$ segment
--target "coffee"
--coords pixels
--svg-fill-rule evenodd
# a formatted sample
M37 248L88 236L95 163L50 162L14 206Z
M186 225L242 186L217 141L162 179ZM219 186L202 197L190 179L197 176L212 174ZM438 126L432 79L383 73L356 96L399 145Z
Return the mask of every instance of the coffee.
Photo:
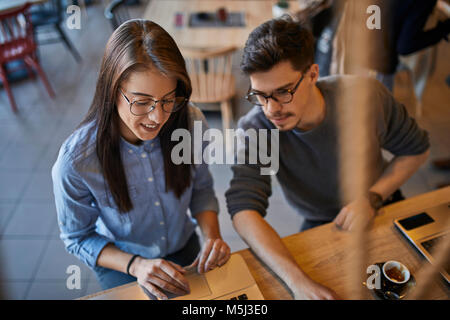
M396 267L386 270L386 274L389 278L399 282L401 282L405 280L403 273L397 268Z

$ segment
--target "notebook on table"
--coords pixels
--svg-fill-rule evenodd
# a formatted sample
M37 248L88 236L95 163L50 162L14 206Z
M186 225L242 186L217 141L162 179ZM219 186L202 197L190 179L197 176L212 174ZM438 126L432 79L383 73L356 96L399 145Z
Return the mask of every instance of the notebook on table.
M249 270L247 265L242 257L238 254L233 254L227 263L221 267L210 271L204 274L199 274L194 271L188 272L185 276L188 281L191 290L188 295L180 296L167 295L172 300L265 300ZM128 284L104 291L103 291L81 298L83 300L143 300L154 299L155 297L136 282Z

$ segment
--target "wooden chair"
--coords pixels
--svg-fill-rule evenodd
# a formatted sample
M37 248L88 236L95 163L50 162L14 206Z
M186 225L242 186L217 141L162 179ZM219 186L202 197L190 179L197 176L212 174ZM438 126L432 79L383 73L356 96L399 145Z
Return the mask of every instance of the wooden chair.
M190 100L195 103L210 104L219 102L222 119L223 130L231 128L233 119L232 105L231 101L236 92L235 85L235 79L232 73L232 56L236 49L235 47L227 47L225 48L204 50L187 48L181 48L181 52L186 60L186 65L192 84L193 91Z
M30 78L33 76L32 69L36 71L42 80L51 98L53 98L55 94L50 85L45 74L38 61L36 53L37 49L33 34L33 29L28 9L30 5L26 3L23 7L0 14L0 78L9 98L13 112L17 112L17 108L8 80L5 64L16 60L23 59Z

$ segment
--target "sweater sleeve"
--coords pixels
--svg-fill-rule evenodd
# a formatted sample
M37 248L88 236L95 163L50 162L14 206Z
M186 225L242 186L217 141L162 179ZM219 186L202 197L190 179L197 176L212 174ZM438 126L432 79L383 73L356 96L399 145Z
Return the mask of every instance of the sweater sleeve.
M396 156L411 155L417 155L426 151L430 146L428 132L418 126L417 122L408 113L404 105L395 100L389 91L380 83L376 81L374 85L376 88L377 101L380 108L378 114L377 126L378 128L378 136L381 147L389 151Z
M261 168L264 166L258 162L252 164L252 161L249 162L250 146L255 146L255 141L250 141L256 136L249 134L244 134L250 130L258 130L252 124L250 119L244 118L239 119L238 128L242 130L241 133L248 137L248 143L241 144L237 151L235 159L236 164L232 166L233 176L229 189L225 192L227 207L228 211L232 218L237 213L244 210L255 210L264 217L268 206L268 200L272 193L271 186L271 176L262 174ZM239 160L239 155L245 155L245 162Z

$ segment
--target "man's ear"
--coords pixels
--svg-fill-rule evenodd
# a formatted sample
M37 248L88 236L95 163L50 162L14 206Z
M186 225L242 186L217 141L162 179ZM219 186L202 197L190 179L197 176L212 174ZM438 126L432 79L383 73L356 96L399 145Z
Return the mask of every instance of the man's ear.
M318 64L312 64L310 68L309 75L310 78L312 83L314 84L318 79L319 75L319 68Z

